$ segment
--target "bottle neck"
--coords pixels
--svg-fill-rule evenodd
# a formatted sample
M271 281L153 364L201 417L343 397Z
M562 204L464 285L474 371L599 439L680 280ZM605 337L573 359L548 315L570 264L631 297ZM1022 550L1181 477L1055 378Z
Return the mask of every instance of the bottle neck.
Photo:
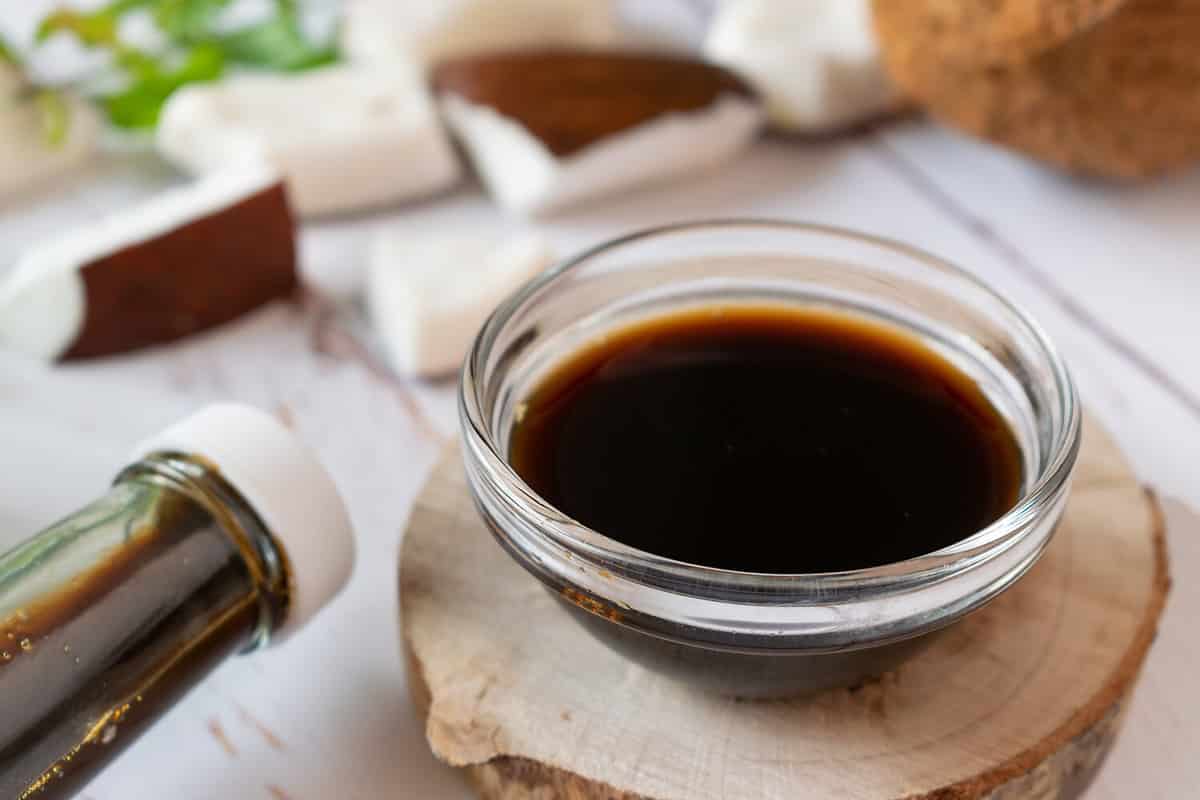
M169 453L152 455L123 471L107 495L0 557L0 705L7 711L0 735L0 797L70 797L208 673L233 654L263 646L288 614L288 571L282 553L253 511L212 467L187 457Z
M291 593L290 570L284 549L278 545L265 525L247 502L221 476L218 468L196 457L177 453L154 453L131 465L121 472L114 483L140 482L177 492L205 510L228 537L242 557L254 585L259 609L258 622L243 651L247 652L266 646L275 631L279 630L289 610Z

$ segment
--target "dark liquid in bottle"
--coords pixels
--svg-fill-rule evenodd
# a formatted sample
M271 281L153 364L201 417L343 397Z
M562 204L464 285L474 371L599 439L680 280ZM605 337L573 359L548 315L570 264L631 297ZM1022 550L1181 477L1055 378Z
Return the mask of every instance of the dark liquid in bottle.
M632 325L575 354L550 373L527 398L511 437L510 462L525 481L553 506L600 533L641 550L693 564L763 573L812 573L865 568L927 554L962 539L998 518L1016 502L1022 485L1022 456L1010 427L972 380L910 334L893 327L840 313L765 307L733 307L685 312Z

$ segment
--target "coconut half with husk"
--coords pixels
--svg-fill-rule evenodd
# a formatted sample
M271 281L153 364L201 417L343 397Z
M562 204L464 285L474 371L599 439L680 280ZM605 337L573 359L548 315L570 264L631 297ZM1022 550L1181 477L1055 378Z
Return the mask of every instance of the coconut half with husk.
M538 214L633 187L710 168L731 158L751 141L764 119L762 103L748 83L729 70L688 57L607 52L544 50L476 56L448 61L433 70L433 87L453 133L461 142L494 198L506 209L519 214Z
M49 360L79 359L107 355L168 342L219 325L295 290L297 281L294 226L282 181L275 171L259 166L221 173L157 196L139 206L64 233L25 252L0 287L0 346Z
M875 0L878 28L886 64L894 80L938 120L977 136L1033 156L1071 172L1125 179L1153 176L1200 159L1200 0L1130 0L1115 12L1051 48L1016 63L999 64L986 61L949 65L919 39L911 39L889 22L893 0Z
M1019 63L1059 45L1110 16L1129 0L874 0L873 13L878 32L894 44L899 43L945 65L972 66Z

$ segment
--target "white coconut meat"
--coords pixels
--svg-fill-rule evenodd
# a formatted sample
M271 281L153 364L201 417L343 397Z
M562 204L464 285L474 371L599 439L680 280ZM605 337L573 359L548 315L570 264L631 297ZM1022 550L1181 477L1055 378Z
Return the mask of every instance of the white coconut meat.
M559 158L522 124L488 106L476 104L448 92L441 97L442 109L451 128L463 145L493 197L507 210L524 215L535 215L640 185L711 168L730 159L753 139L763 120L762 106L755 99L732 93L723 94L707 107L693 111L664 113L646 122L594 142L578 151Z
M85 101L70 93L61 93L66 115L66 128L61 141L49 142L43 127L40 111L22 77L15 67L0 63L0 202L6 201L42 183L79 167L94 153L101 128L100 120L94 109Z
M884 70L873 30L871 0L731 0L719 8L703 48L707 58L732 69L751 82L765 98L771 123L782 130L817 133L844 128L894 109L899 98Z
M305 216L357 210L434 193L456 183L462 171L423 81L414 70L399 63L381 68L337 66L296 75L240 75L218 83L188 86L173 94L163 109L156 135L156 147L165 158L191 174L203 174L245 163L264 161L275 166L286 179L293 209Z
M352 0L347 6L341 30L342 50L351 61L384 62L401 59L424 68L451 58L474 54L549 46L604 47L617 43L619 26L614 0L400 0Z
M76 342L84 325L87 301L82 269L119 251L160 238L198 218L209 216L280 182L277 172L260 165L219 174L183 187L167 191L140 205L64 233L23 253L0 287L0 346L46 360L56 360Z
M365 299L368 312L394 370L403 375L440 376L450 374L459 367L477 331L495 307L514 290L552 264L553 253L542 235L526 232L503 237L481 235L476 232L436 233L415 236L408 232L384 230L377 233L369 248Z

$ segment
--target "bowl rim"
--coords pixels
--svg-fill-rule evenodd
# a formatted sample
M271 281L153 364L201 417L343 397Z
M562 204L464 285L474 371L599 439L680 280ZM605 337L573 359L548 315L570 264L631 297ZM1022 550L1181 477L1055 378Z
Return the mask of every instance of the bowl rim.
M852 589L927 582L966 569L1003 551L1031 529L1030 523L1046 513L1069 486L1081 442L1081 411L1074 382L1061 355L1043 329L1026 311L982 280L953 263L908 243L831 225L761 217L732 217L691 220L641 229L594 245L536 276L498 306L479 329L462 368L459 384L459 416L466 446L501 476L526 512L544 518L548 524L543 533L574 552L609 567L613 564L627 566L645 582L661 586L662 580L749 590L758 599L770 599L772 589L788 594L804 586L821 593L838 587ZM1058 402L1059 425L1033 483L1014 506L990 524L940 550L888 564L835 572L793 573L746 572L679 561L626 545L571 518L541 496L521 478L498 448L484 416L478 378L494 340L509 320L531 298L599 256L633 243L672 234L722 229L743 231L759 229L814 234L872 246L899 254L966 283L999 305L1025 333L1049 367Z

